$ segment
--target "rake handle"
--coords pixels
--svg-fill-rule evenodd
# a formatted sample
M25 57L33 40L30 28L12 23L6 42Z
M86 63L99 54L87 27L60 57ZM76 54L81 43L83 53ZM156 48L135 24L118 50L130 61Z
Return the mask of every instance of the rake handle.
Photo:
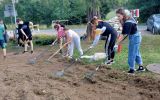
M50 61L50 59L52 59L60 50L64 48L67 44L65 44L53 54L46 60Z

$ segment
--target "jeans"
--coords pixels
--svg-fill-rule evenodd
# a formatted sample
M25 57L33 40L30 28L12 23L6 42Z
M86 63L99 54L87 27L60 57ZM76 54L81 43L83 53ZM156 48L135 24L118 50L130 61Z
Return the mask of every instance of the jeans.
M135 68L135 61L138 65L142 65L143 64L140 51L140 45L142 38L140 33L138 32L132 35L129 35L129 42L128 49L129 47L128 56L128 62L130 69L134 70Z

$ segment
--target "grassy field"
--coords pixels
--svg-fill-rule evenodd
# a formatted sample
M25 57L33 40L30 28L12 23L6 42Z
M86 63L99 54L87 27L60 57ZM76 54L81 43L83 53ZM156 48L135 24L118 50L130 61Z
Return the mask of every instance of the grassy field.
M141 52L143 60L144 66L147 66L149 64L156 63L160 63L160 36L156 35L145 35L147 36L143 36L143 39L141 45ZM115 59L115 63L114 64L113 63L111 67L116 69L123 70L128 70L128 65L127 61L128 57L128 41L127 39L123 42L122 47L122 52L120 53L116 53ZM93 49L89 51L86 55L92 55L96 52L104 52L104 43L105 41L101 40L103 41L100 41L98 45ZM90 62L90 60L86 59L85 59L82 61L86 64L100 64L104 62L104 60L94 62ZM88 44L84 41L81 43L84 50L88 45L89 47L89 42ZM79 52L75 51L75 57L77 57L78 53Z

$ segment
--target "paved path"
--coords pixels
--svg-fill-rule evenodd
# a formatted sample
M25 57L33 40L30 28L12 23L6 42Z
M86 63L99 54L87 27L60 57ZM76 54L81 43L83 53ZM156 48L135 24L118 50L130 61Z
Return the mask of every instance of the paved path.
M53 29L48 29L46 30L41 30L39 31L35 30L33 31L33 35L45 34L50 35L56 35L56 31ZM86 26L82 26L84 27L76 28L70 28L79 34L81 36L85 33L86 29ZM143 35L152 35L150 32L146 31L146 26L144 25L139 25L138 27L142 34ZM8 32L11 38L12 36L13 38L13 31L8 31Z

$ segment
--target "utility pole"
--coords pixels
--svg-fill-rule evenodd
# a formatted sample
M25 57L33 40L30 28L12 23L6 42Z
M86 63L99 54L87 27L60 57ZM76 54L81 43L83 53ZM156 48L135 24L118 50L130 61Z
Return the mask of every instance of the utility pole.
M14 19L15 27L16 25L16 14L15 3L19 1L17 0L12 0L13 9Z

